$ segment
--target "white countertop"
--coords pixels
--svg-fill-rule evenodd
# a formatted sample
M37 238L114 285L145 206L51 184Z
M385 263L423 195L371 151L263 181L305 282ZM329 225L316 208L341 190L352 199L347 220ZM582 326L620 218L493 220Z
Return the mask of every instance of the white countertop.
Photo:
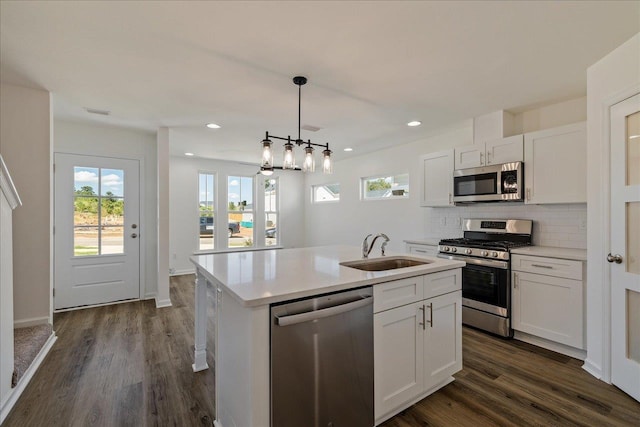
M528 246L512 249L510 253L516 254L547 257L581 261L587 261L587 251L584 249L564 248L556 247L534 246Z
M405 243L414 244L420 244L432 246L438 246L440 239L436 238L424 238L420 239L414 239L404 240Z
M339 246L316 247L197 255L190 258L199 272L215 284L219 284L227 290L244 306L252 307L352 288L446 270L463 267L465 262L397 253L389 253L386 257L399 256L429 260L430 264L384 271L364 271L339 265L340 262L360 260L362 256L361 247ZM380 258L373 255L370 259Z

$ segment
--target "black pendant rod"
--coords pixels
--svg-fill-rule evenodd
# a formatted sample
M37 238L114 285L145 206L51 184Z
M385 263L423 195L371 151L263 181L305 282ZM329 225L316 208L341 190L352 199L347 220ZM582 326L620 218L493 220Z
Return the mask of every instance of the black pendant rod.
M329 143L324 144L320 144L312 143L310 139L306 141L301 140L301 86L307 83L307 78L303 76L295 76L293 79L294 84L298 85L299 89L298 117L298 138L294 141L297 146L300 146L305 144L309 147L313 146L322 147L326 149L324 150L329 150ZM270 137L276 139L287 141L291 143L290 136L286 138L280 137L273 135L269 135L268 130L266 133L266 141Z

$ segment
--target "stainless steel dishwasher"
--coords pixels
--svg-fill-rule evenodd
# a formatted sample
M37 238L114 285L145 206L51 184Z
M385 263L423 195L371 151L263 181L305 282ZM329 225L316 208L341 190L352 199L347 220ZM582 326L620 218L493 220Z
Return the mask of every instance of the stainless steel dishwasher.
M271 306L271 427L370 427L374 426L373 351L373 302L371 286L352 290Z

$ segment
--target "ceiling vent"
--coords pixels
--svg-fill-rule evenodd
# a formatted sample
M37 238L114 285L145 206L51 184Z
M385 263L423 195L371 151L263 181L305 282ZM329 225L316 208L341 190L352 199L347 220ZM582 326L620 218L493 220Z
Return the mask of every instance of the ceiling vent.
M322 128L310 125L304 125L300 128L307 131L316 132L320 130Z
M104 110L95 109L91 108L86 108L85 106L85 109L88 113L106 116L110 115L110 111Z

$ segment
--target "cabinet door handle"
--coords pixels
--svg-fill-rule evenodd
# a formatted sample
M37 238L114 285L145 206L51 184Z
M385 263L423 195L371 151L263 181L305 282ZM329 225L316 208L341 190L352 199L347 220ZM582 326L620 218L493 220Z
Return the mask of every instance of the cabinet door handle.
M483 165L484 164L483 161L484 154L481 151L480 156L480 165Z
M517 273L514 273L513 278L514 276L514 285L513 283L514 289L518 289L519 282L519 278Z
M428 305L430 312L430 318L428 322L429 323L431 328L433 328L433 303L429 303Z
M491 153L489 152L486 153L486 158L487 164L490 164L491 162Z
M426 255L427 251L426 250L418 249L414 249L414 252L419 253L425 253Z
M529 201L530 201L531 197L530 196L530 188L527 188L526 191L526 200Z
M450 193L448 194L449 198L449 204L452 204L452 194Z
M548 269L552 269L555 267L551 266L538 264L531 264L532 267L535 267Z
M419 322L419 325L422 326L423 330L425 330L425 308L424 304L418 309L422 311L422 322Z

